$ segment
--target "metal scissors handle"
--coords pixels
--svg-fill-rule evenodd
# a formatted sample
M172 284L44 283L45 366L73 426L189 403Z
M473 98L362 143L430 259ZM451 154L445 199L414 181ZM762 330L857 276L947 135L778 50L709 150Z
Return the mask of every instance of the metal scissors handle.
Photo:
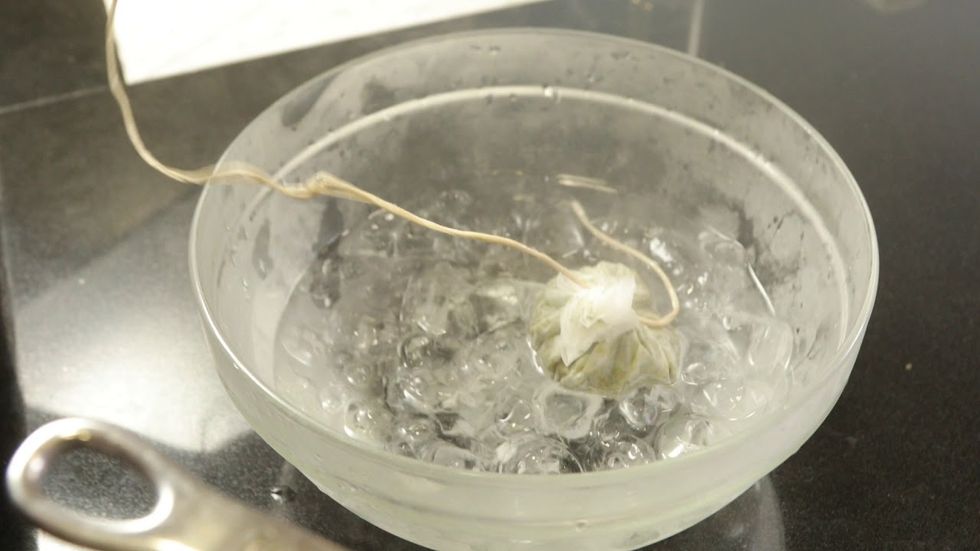
M345 549L285 520L248 508L223 495L187 474L183 469L141 441L139 437L119 427L90 419L69 418L55 421L40 427L25 440L11 459L6 476L7 487L13 503L32 521L44 530L66 541L92 548L116 551L166 551L181 549L204 551L231 550L263 551L286 550L341 551ZM43 491L42 483L53 460L64 453L81 447L90 448L129 462L154 485L157 499L153 509L141 518L122 520L99 519L83 515L51 500Z

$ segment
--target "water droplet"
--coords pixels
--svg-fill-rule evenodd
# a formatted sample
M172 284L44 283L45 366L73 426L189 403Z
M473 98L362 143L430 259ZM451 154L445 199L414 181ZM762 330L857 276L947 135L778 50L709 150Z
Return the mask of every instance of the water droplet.
M500 51L500 47L498 46L493 45L488 48L488 53L492 56L498 55Z
M296 494L294 490L287 486L275 486L270 489L270 496L275 503L279 504L283 504L293 500Z
M556 90L552 87L548 85L545 85L542 87L544 96L550 99L556 98L557 94Z

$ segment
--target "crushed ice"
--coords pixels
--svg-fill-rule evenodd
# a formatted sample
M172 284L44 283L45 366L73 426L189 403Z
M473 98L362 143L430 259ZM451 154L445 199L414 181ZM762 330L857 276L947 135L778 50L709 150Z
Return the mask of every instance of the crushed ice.
M694 235L674 233L669 219L656 228L630 228L620 222L612 231L642 241L633 243L655 255L672 275L685 308L674 324L686 342L676 383L644 386L615 399L563 388L543 370L527 339L530 310L548 275L510 251L435 235L382 215L370 215L352 223L336 250L310 268L297 287L281 320L277 338L276 385L293 403L345 434L396 453L455 468L524 474L548 474L624 468L672 458L709 446L754 417L782 403L790 383L793 330L770 312L770 303L751 271L752 255L735 239L709 226ZM420 199L415 209L448 224L516 236L547 253L594 265L599 248L575 226L575 219L526 199L506 220L494 221L478 211L479 201L460 190ZM634 294L627 282L614 290L620 301L581 296L582 312L609 320L618 331L627 320L617 311L605 313L595 305L622 304ZM564 351L570 358L583 351L569 343Z

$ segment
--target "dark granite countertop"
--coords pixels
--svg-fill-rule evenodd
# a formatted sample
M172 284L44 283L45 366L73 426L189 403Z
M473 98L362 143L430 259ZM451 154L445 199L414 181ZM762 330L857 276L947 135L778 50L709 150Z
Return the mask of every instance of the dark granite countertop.
M150 148L175 165L197 165L213 161L239 130L272 101L301 82L351 57L411 38L457 30L503 26L554 26L617 34L688 50L760 84L807 118L842 155L867 197L880 239L881 273L877 303L852 377L832 414L798 453L717 515L652 549L980 549L980 39L980 3L975 0L558 0L358 39L139 85L131 90ZM57 416L82 415L110 420L137 430L194 473L251 505L289 517L355 549L416 549L353 516L319 492L250 431L221 389L199 327L186 266L186 236L198 190L164 181L132 153L105 85L101 43L103 16L101 0L0 0L0 253L5 275L1 298L4 331L0 343L0 456L4 460L29 430ZM145 505L146 489L125 477L111 477L82 455L54 491L83 510L123 515ZM0 512L0 549L69 549L35 533L5 507ZM105 482L94 494L69 489L72 476L85 474Z

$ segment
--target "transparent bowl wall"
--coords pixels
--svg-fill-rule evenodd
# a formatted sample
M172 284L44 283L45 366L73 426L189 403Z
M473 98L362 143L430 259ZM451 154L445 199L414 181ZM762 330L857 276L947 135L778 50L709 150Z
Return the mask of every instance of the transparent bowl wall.
M520 171L547 186L545 177L567 172L606 180L632 199L626 216L654 220L665 206L719 224L753 249L754 265L777 310L796 330L797 385L787 406L712 447L681 458L618 471L554 476L504 475L453 470L392 455L348 439L319 417L315 394L294 389L286 396L273 385L273 336L290 291L313 259L317 246L353 221L338 220L331 200L296 201L251 185L210 185L201 197L191 238L192 275L219 373L239 410L268 443L334 499L376 525L409 540L438 549L629 549L662 539L711 515L795 452L825 418L845 385L863 335L877 284L877 245L868 209L850 173L825 141L797 115L752 84L702 61L660 47L605 36L535 29L498 31L440 37L379 52L330 71L297 88L261 114L230 146L221 162L245 161L292 180L325 168L393 201L402 201L426 187L474 189L488 182L488 175ZM489 210L508 209L508 196L486 203Z

